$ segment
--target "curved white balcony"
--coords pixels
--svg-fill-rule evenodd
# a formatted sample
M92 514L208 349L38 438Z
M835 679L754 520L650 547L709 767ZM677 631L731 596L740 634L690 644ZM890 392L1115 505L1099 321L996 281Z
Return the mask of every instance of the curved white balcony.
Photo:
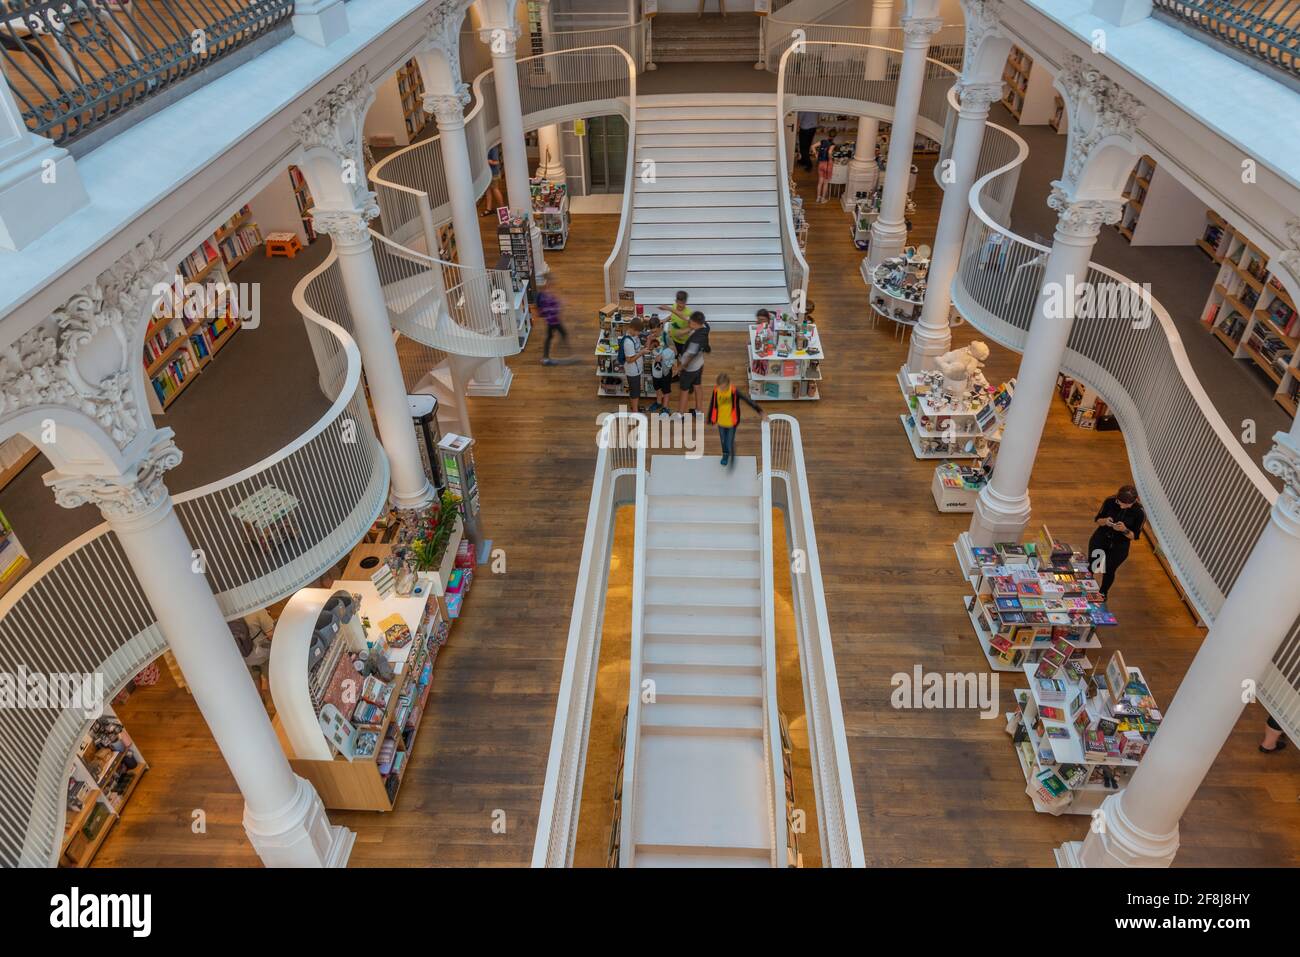
M231 618L275 602L319 577L353 548L387 504L389 464L372 426L361 378L360 354L349 332L351 323L334 253L296 288L293 301L305 318L324 393L333 401L327 412L297 439L266 459L222 480L173 497L174 507L194 547L201 550L202 567L224 614ZM37 566L0 600L0 662L12 673L20 664L32 673L103 673L106 694L111 695L167 648L153 612L115 535L105 523L74 540ZM57 863L63 832L68 764L89 723L79 710L0 708L0 866L51 866ZM288 494L296 502L274 539L255 534L237 516L237 507L250 496L270 486Z

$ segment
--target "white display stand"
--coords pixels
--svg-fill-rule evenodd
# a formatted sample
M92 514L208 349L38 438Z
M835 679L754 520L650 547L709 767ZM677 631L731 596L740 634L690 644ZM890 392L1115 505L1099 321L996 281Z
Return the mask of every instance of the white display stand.
M748 373L750 398L755 400L776 401L815 401L821 398L820 383L822 379L821 363L825 359L816 325L810 323L807 346L804 350L792 349L783 356L775 352L761 355L756 345L758 324L750 324L748 331L749 369ZM756 364L766 364L768 371L756 372ZM793 374L786 374L786 363L793 363ZM780 371L772 371L773 364L780 365ZM778 390L776 395L769 391L774 387Z
M929 259L914 258L907 261L905 269L908 276L916 277L919 283L920 295L914 299L907 296L904 289L890 280L890 276L897 272L898 259L885 260L872 269L869 265L869 259L864 259L859 269L870 288L870 305L873 317L873 326L877 319L883 318L895 324L896 331L900 337L910 331L919 319L923 305L925 290L925 276L928 272Z
M925 377L923 373L909 373L904 365L898 372L897 381L909 411L900 416L917 459L984 459L990 454L991 446L1000 441L1006 413L996 407L991 394L977 407L951 410L948 403L938 404L927 395L917 393L918 386ZM921 422L919 417L950 420L951 427L935 429L931 425ZM935 473L936 503L942 511L963 511L968 509L944 506L937 489L942 485ZM966 496L951 496L947 494L956 491L945 487L944 499L954 506ZM976 386L985 390L988 385L982 374L977 372Z
M964 487L960 488L949 487L943 480L941 473L942 466L938 466L934 472L931 489L938 511L945 513L973 513L976 501L979 494L979 489Z

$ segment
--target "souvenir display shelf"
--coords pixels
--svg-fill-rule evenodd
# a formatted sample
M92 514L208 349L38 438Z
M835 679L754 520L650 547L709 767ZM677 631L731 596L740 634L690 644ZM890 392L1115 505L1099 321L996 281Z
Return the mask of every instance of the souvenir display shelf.
M1014 384L1005 384L997 389L990 388L982 373L978 373L964 396L957 398L942 392L943 375L937 372L909 373L902 367L896 377L909 411L899 417L917 459L987 459L1001 437L1005 411L1014 388Z
M754 400L807 401L821 399L821 362L824 357L816 325L806 319L796 320L788 313L781 313L773 321L749 325L749 395Z

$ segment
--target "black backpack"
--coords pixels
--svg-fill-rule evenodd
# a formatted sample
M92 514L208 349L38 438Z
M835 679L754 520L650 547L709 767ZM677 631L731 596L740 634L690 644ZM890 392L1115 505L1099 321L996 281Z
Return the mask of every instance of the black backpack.
M700 342L700 351L704 353L711 353L711 347L709 343L709 335L710 327L706 322L701 328L692 333L691 340Z

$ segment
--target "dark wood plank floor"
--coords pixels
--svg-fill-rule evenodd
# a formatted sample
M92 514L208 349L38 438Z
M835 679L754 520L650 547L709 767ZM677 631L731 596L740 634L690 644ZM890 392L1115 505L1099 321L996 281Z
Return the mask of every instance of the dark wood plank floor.
M836 204L812 205L813 186L800 175L800 190L809 201L811 289L828 354L822 402L771 405L801 420L864 845L870 865L1051 865L1053 847L1085 835L1087 818L1035 814L1002 721L983 721L974 712L898 711L890 707L891 675L920 664L927 670L980 672L986 667L961 604L964 588L950 547L967 518L936 513L929 489L932 465L914 460L897 419L903 403L893 378L907 351L884 326L873 330L846 216ZM596 414L616 406L597 397L587 355L603 296L601 268L617 228L616 216L577 216L568 248L547 257L566 305L572 351L585 357L576 367L541 367L539 334L511 364L517 376L508 399L472 399L486 532L507 553L506 575L481 575L438 665L424 727L394 814L332 813L332 819L358 830L353 865L526 865L530 859L595 457ZM153 766L97 860L100 865L256 864L240 827L241 801L190 699L164 682L128 701L123 716ZM1251 705L1185 816L1178 865L1256 866L1300 864L1300 767L1294 750L1268 757L1255 750L1264 713ZM1076 430L1059 403L1051 412L1031 490L1035 518L1069 541L1086 537L1097 502L1130 477L1121 435ZM1169 702L1201 638L1153 555L1138 546L1114 589L1113 604L1121 623L1107 643L1144 670L1159 701ZM913 238L929 240L939 204L928 160L921 163ZM705 371L743 378L745 362L741 337L718 334ZM989 378L1014 375L1018 357L994 346ZM602 724L592 753L614 746L617 721ZM191 833L191 813L207 811L207 834ZM627 594L613 577L611 618ZM491 829L497 808L507 815L504 835ZM1003 681L1002 700L1010 708L1013 681Z

